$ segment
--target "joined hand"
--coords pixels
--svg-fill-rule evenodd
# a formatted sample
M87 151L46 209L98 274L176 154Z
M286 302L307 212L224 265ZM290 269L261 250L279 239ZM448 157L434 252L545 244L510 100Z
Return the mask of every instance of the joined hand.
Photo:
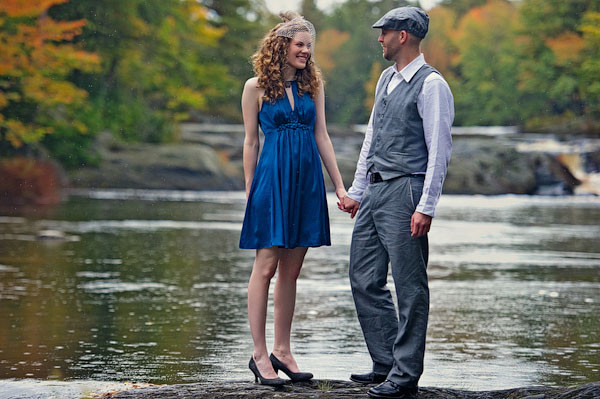
M338 208L343 211L349 213L351 218L354 218L359 209L360 203L360 202L354 200L345 195L338 204Z

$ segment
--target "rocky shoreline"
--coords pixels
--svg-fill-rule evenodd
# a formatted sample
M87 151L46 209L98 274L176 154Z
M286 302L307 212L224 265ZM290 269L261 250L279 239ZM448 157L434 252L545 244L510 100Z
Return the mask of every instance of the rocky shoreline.
M600 140L567 144L541 135L528 136L515 133L498 132L494 136L471 127L465 133L453 136L453 154L444 188L444 193L494 195L513 193L518 194L564 195L574 194L600 194ZM211 127L189 124L182 126L181 143L157 145L117 143L110 135L100 136L96 147L103 161L96 167L85 167L69 172L68 177L69 185L74 188L124 188L190 190L242 190L244 186L242 161L243 129L238 125L218 125ZM363 137L359 128L334 128L330 132L338 161L346 186L351 184ZM331 188L328 177L325 182Z
M96 398L101 399L178 399L182 398L191 399L228 399L232 398L255 399L277 398L298 399L337 399L368 398L366 394L368 387L348 381L330 380L315 380L304 383L288 384L281 388L273 388L243 381L235 381L212 383L203 383L155 386L102 394ZM527 387L502 390L482 391L473 391L431 387L419 387L419 399L516 399L520 398L535 399L587 399L600 398L600 382L593 382L573 387Z

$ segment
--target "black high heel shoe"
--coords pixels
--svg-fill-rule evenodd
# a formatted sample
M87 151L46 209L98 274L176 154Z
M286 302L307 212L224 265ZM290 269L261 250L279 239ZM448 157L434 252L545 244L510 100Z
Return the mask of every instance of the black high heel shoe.
M294 372L290 371L288 367L284 364L273 354L271 354L270 357L271 362L276 373L279 370L283 371L291 380L293 382L302 382L307 381L313 378L313 374L308 372Z
M255 382L258 382L260 379L260 384L264 385L275 386L280 386L285 384L285 380L278 377L276 378L265 378L261 375L252 356L249 362L249 368L253 373L255 377Z

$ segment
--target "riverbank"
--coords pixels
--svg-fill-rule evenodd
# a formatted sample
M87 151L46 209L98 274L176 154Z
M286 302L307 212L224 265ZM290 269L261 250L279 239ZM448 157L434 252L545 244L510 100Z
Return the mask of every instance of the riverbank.
M600 194L600 139L579 139L571 141L562 141L552 136L535 134L520 134L513 129L501 128L470 127L453 130L453 153L444 188L444 193L490 195L513 194L562 195L579 194ZM98 167L84 167L70 172L68 176L72 188L127 188L193 190L244 190L244 181L242 160L243 130L242 125L211 125L183 124L180 143L158 145L117 143L111 136L101 136L96 146L102 160ZM333 127L330 132L340 170L347 187L351 184L363 138L364 126ZM328 177L325 182L331 188Z
M98 136L94 146L100 161L96 166L83 165L79 168L65 172L57 163L28 159L8 159L0 162L0 171L5 177L0 183L0 204L55 204L61 199L60 188L90 189L115 188L201 191L208 190L244 190L243 160L243 125L216 125L182 124L180 142L167 144L121 143L108 133ZM600 195L600 139L578 138L568 140L551 135L523 134L510 127L453 127L453 152L444 187L445 194L484 195L518 194L541 195ZM339 167L345 184L349 188L353 179L365 127L359 125L347 127L331 127L330 133ZM324 181L331 191L332 185L327 176ZM25 162L33 165L26 168L19 166Z
M306 383L289 384L277 389L243 381L187 384L163 386L154 386L126 391L102 394L96 398L101 399L173 399L177 398L196 399L228 399L233 398L256 399L278 398L297 399L313 398L318 399L336 399L367 398L366 393L369 387L347 381L331 380L314 380ZM600 382L595 382L572 387L529 387L490 391L472 391L431 387L420 387L418 399L502 399L507 398L516 399L520 398L537 399L587 399L600 398Z

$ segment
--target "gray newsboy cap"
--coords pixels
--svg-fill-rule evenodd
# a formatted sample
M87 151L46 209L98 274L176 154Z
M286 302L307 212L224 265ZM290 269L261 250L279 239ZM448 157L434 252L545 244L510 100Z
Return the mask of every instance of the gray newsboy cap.
M398 30L404 30L420 38L424 38L428 30L429 18L425 11L417 7L407 6L394 9L388 12L371 27L376 28Z

